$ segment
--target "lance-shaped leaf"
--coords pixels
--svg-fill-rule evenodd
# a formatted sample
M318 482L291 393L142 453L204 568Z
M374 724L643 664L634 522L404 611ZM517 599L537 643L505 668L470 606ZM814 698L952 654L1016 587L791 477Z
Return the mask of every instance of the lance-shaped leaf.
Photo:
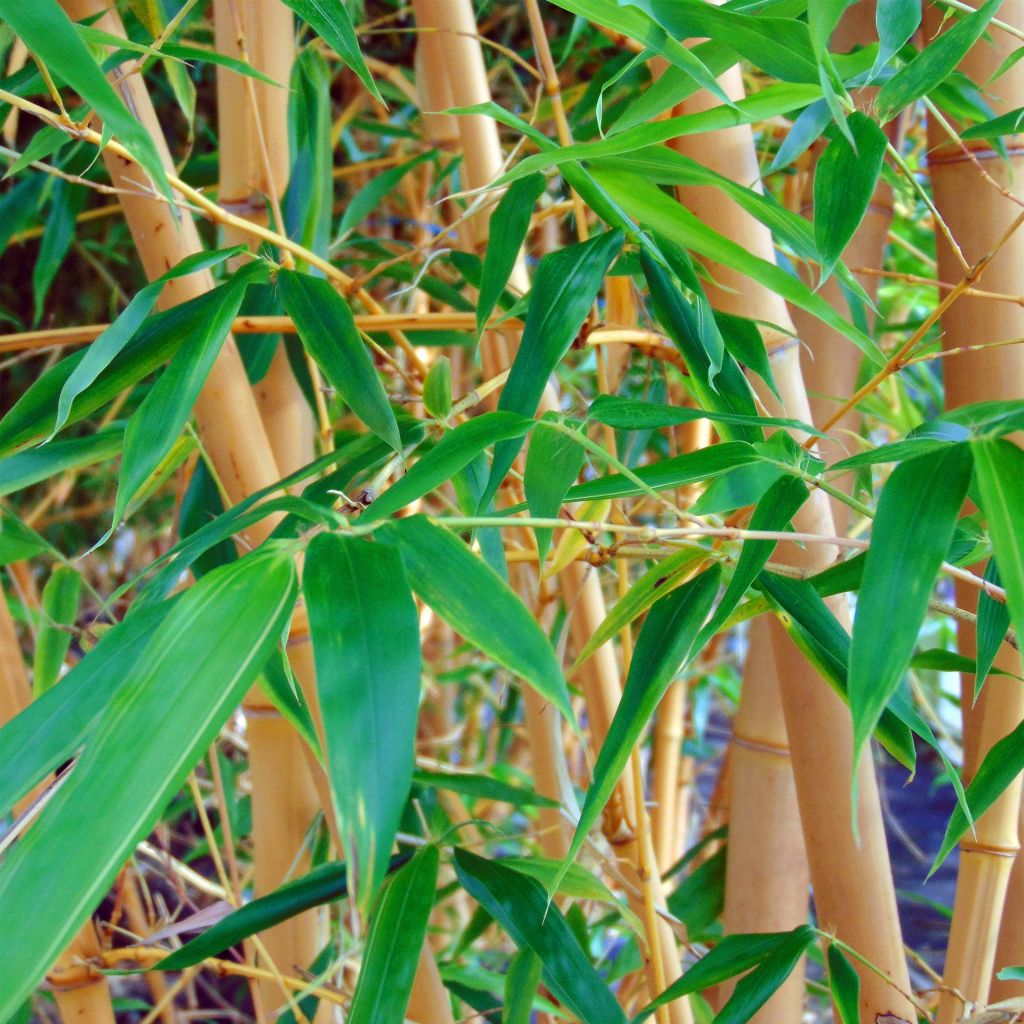
M535 413L548 379L575 339L597 297L609 266L622 247L624 236L617 230L596 236L588 241L549 254L542 259L535 278L521 343L499 401L498 408L528 416ZM486 491L480 507L487 506L520 450L522 442L514 440L497 445Z
M362 538L320 533L309 545L303 582L313 644L330 782L360 904L366 908L384 878L400 818L411 787L420 689L420 655L418 617L397 549Z
M52 443L44 447L27 449L0 460L0 496L4 496L60 473L111 459L120 452L124 441L124 425L112 425L94 434Z
M377 100L386 106L366 64L350 17L342 0L285 0L286 4L322 38L338 56L359 78L362 83Z
M35 0L29 5L16 0L0 0L0 15L34 55L79 94L102 118L105 129L118 138L139 162L163 194L170 200L171 191L157 146L142 123L128 110L93 58L74 25L55 0Z
M869 205L880 175L887 144L886 135L875 121L855 110L847 118L846 125L855 145L851 144L845 133L839 133L829 143L819 158L814 172L814 220L815 240L821 262L823 283L830 276L845 248L859 227Z
M884 84L877 95L876 104L884 120L888 120L905 107L919 98L947 78L982 35L1000 5L1001 0L989 0L975 12L961 19L947 31L934 40L913 59Z
M859 976L842 951L835 943L830 943L827 952L828 976L830 993L839 1018L838 1024L859 1024L860 1018L859 1004L860 984Z
M75 400L94 383L133 338L151 312L165 284L177 278L210 269L245 250L244 245L208 253L198 253L187 257L169 271L141 289L112 324L90 344L61 389L55 422L48 441L66 424Z
M282 270L278 278L285 309L294 321L303 345L322 370L329 383L364 423L395 450L401 450L401 441L395 416L366 346L361 338L348 304L326 280L294 271Z
M130 420L124 436L124 451L112 525L97 546L106 540L120 522L129 503L166 456L177 440L238 313L248 281L243 271L220 294L220 300L208 319L191 324L191 333Z
M44 618L37 635L33 663L33 690L36 697L46 692L58 679L72 639L71 629L77 617L82 580L81 576L72 566L58 565L54 569L43 590L41 605Z
M977 656L975 671L974 699L977 699L993 666L996 655L1006 635L1009 625L1009 609L1005 603L994 600L984 589L979 595L976 626ZM986 582L996 586L1001 586L1001 580L996 561L992 557L986 567L984 578Z
M789 975L803 953L815 939L816 933L808 926L802 925L790 932L735 935L727 936L716 944L713 949L648 1005L634 1019L634 1024L641 1024L660 1007L691 993L713 986L751 969L756 968L739 983L732 997L715 1019L738 1024L749 1019ZM748 1017L737 1014L741 1007L749 1012Z
M483 265L476 314L477 334L481 333L503 294L517 260L531 222L534 206L544 191L546 183L543 175L538 173L519 180L510 187L495 209L490 222L488 243Z
M280 637L295 599L294 571L290 555L273 549L258 552L205 576L180 599L138 659L111 667L125 682L103 712L73 772L0 867L0 915L4 921L19 921L18 940L0 960L0 1019L7 1020L31 992L110 887L137 842L146 835L246 691Z
M939 453L905 461L893 471L880 496L853 626L849 668L849 696L854 729L855 762L907 669L926 611L936 576L947 551L971 475L971 450L965 445L955 445Z
M913 36L921 22L922 14L921 0L877 0L875 19L879 42L879 48L875 63L869 74L873 79L884 66Z
M568 490L578 477L585 460L585 451L572 437L542 421L533 431L527 455L524 482L527 504L532 516L538 518L557 518ZM543 569L554 529L537 527L535 531L538 545L538 562Z
M1009 615L1018 638L1024 637L1024 533L1022 527L1024 518L1024 450L1007 440L1001 438L971 442L981 507L986 517L999 570L1007 596Z
M570 863L576 856L611 795L643 730L675 676L695 655L694 641L710 609L720 581L720 568L715 564L694 579L664 596L652 606L640 631L622 696L598 755L592 779L565 863Z
M534 618L504 580L465 546L454 534L423 516L415 516L388 523L383 529L388 540L399 546L408 576L414 590L435 612L465 638L512 672L520 676L573 723L575 719L570 706L567 687L550 644Z
M368 523L387 517L450 480L489 446L508 439L523 437L533 424L533 420L515 413L495 411L474 418L445 433L435 446L415 462L406 474L374 500L361 517L361 522Z
M626 1018L611 992L591 964L565 918L539 882L495 861L489 861L458 847L454 855L455 868L462 885L499 923L521 950L530 949L541 959L543 979L554 996L585 1024L625 1024Z
M428 920L434 903L440 856L436 846L427 846L389 880L372 915L368 939L348 1019L349 1024L403 1024L424 941Z

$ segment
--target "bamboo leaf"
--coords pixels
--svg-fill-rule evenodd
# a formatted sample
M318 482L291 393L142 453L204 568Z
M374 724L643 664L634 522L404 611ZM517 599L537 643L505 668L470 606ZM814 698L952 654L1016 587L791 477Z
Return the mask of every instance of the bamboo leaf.
M338 239L342 238L380 207L387 195L394 190L404 177L418 165L437 158L438 154L436 150L429 150L409 160L373 176L368 183L353 196L347 203L336 233Z
M57 180L52 190L50 207L44 232L37 257L32 267L34 310L34 324L38 324L43 314L45 301L54 277L64 262L74 237L77 217L83 207L86 196L86 189L75 186L64 180Z
M402 1024L424 942L429 916L433 907L439 866L439 855L436 847L431 845L424 848L389 880L383 891L373 914L365 952L348 1018L349 1024Z
M870 78L874 78L889 61L914 35L921 22L922 12L921 0L878 0L875 15L876 26L879 42L879 51L874 65L870 73Z
M971 451L966 445L956 445L940 453L902 462L891 474L880 496L853 626L849 666L849 696L854 728L855 762L878 722L880 715L904 676L925 615L934 581L946 553L971 475Z
M959 802L954 808L940 848L929 872L929 878L933 875L971 826L971 819L976 820L988 810L1024 769L1024 720L990 748L966 790L966 804L970 812L970 819Z
M360 522L367 523L386 518L450 480L488 447L509 439L522 437L533 425L533 420L512 412L494 411L474 418L445 433L435 446L412 465L407 473L379 496L361 516Z
M490 776L460 772L438 772L422 770L416 770L413 774L413 781L417 784L461 793L477 799L505 802L517 806L530 806L556 808L560 805L558 801L542 796L531 789L521 786L509 784Z
M441 355L433 362L424 381L423 394L423 402L426 410L430 415L442 420L446 418L451 410L452 400L451 373L451 362L447 356Z
M383 529L387 538L398 545L413 589L444 620L469 641L530 684L541 696L550 701L572 723L576 722L569 703L567 688L550 644L533 617L504 581L449 531L421 515L389 522Z
M499 862L486 860L460 848L455 848L454 859L456 872L462 885L499 923L521 950L530 949L541 959L544 982L555 997L562 1003L584 1024L625 1024L626 1018L610 990L591 965L558 907L552 904L545 889L539 882L503 865Z
M530 948L519 952L511 960L505 982L505 998L501 1024L530 1024L534 1001L541 976L543 964L538 956Z
M831 140L818 160L814 175L814 220L815 240L821 261L822 283L830 276L847 245L860 225L871 201L880 175L888 139L876 122L855 110L845 120L853 145L842 132Z
M1000 5L1001 0L988 0L977 11L962 18L955 25L932 42L882 86L875 101L884 121L891 119L897 113L946 79L954 70L973 45L979 40Z
M839 947L835 943L831 943L827 950L828 976L830 993L839 1017L839 1024L859 1024L860 1018L859 1004L860 986L859 976Z
M1006 635L1009 624L1009 611L1006 604L993 600L984 589L979 595L976 629L977 653L975 676L974 698L976 702L988 675L992 669L995 657ZM1001 579L995 559L990 559L984 574L985 581L996 586L1001 586Z
M360 905L367 907L386 874L388 860L412 781L420 689L420 653L418 619L398 550L363 538L320 533L309 545L303 582L310 623L330 782Z
M170 200L171 191L159 152L154 141L143 126L126 107L90 54L74 25L55 0L35 0L29 5L16 0L0 0L0 15L42 63L59 76L88 104L95 109L103 121L105 130L117 137L139 162L161 192Z
M32 991L105 893L136 843L144 837L253 680L279 638L296 597L292 559L276 549L251 555L204 577L180 598L137 662L116 665L126 682L104 711L73 773L41 812L39 818L0 865L0 912L4 920L19 920L19 942L0 960L0 1019L6 1019Z
M191 333L130 420L125 432L122 465L111 525L106 534L97 542L96 547L106 541L120 522L130 502L175 444L238 313L247 285L246 275L240 273L221 295L221 302L210 313L209 319L191 324Z
M997 138L1018 133L1024 123L1024 107L1020 107L994 118L985 121L965 129L960 133L963 140Z
M585 451L572 437L547 425L542 421L533 431L527 455L524 479L526 499L531 515L537 518L557 518L568 489L578 477L585 460ZM539 564L543 569L553 534L553 529L539 527L534 529L537 539Z
M532 288L529 308L520 346L498 403L498 409L531 416L535 413L549 377L568 350L593 306L609 266L623 245L624 237L621 232L614 230L546 255L541 261ZM480 508L487 507L519 452L522 441L512 440L496 446L488 483Z
M544 192L546 185L543 175L538 173L523 178L515 182L500 200L491 217L487 249L483 264L476 314L477 333L479 337L502 296L514 268L528 231L536 202Z
M42 592L41 607L44 618L37 635L33 664L33 694L37 698L51 688L59 678L72 638L71 629L77 618L82 580L81 575L71 566L59 565L54 568Z
M180 277L210 269L246 250L243 245L208 253L202 252L188 256L173 268L137 292L128 305L112 324L91 343L61 388L55 421L47 441L51 440L67 422L76 399L94 383L138 332L153 309L165 283Z
M633 1020L633 1024L641 1024L660 1007L686 995L718 984L751 969L768 964L767 969L741 994L739 986L717 1019L728 1020L734 1023L750 1018L737 1017L732 1010L729 1017L721 1017L731 1005L743 1002L748 1006L755 1001L751 996L765 995L760 1003L751 1010L751 1015L786 978L801 955L815 939L815 932L805 924L790 932L734 935L726 936L681 977L642 1010ZM775 987L766 992L772 982Z
M94 434L59 442L54 442L44 447L28 449L0 460L0 497L10 494L61 473L108 460L120 453L124 440L125 430L122 424L114 424Z
M1007 595L1009 615L1018 637L1024 637L1024 537L1020 528L1024 519L1024 489L1019 485L1024 476L1024 450L1006 439L978 440L971 443L981 506L987 519L995 556Z
M386 106L385 102L378 89L366 64L350 17L342 0L283 0L286 4L326 42L348 68L354 72L373 97Z
M294 319L302 343L321 368L330 384L368 427L398 452L402 448L396 419L372 360L360 336L348 304L325 279L283 269L278 279L286 311Z
M697 577L660 598L651 608L639 634L622 696L598 755L581 814L564 863L569 864L573 861L615 788L639 737L673 679L697 653L694 641L708 613L719 586L720 568L713 565Z

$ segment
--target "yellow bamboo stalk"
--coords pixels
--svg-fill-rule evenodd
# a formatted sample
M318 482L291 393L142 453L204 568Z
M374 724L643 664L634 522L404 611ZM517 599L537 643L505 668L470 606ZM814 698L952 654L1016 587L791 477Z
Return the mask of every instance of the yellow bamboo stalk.
M916 1019L906 994L909 985L875 775L867 757L858 764L860 845L854 842L849 801L836 795L848 793L853 770L851 721L845 705L783 634L775 632L772 642L800 812L819 921L878 967L890 984L871 971L861 970L861 1008L866 1020L889 1014L902 1022ZM758 179L758 168L750 127L740 127L675 141L675 147L717 171L745 184ZM681 188L681 200L706 223L763 258L774 259L770 232L737 207L722 201L713 189ZM725 266L711 265L711 271L720 288L713 289L713 302L721 309L762 319L786 329L791 323L784 301ZM772 365L787 416L809 419L811 414L795 345L776 349ZM797 531L835 536L827 496L814 493L794 520ZM826 544L799 549L789 544L779 557L805 568L822 569L832 557ZM720 80L728 95L737 100L744 92L738 67ZM682 105L688 113L713 104L709 96L697 96ZM831 602L834 611L848 628L849 612L845 598ZM733 800L741 784L734 771ZM730 845L742 834L733 827Z
M1013 908L1024 907L1024 856L1018 853L1010 879L1004 907L1010 908L1009 913L1004 911L995 960L996 970L1024 964L1024 913L1014 913ZM995 1003L1012 998L1024 997L1024 982L994 979L989 999ZM1024 796L1022 796L1018 832L1020 844L1024 847Z
M1019 776L963 841L943 984L964 998L945 990L940 997L938 1023L952 1024L964 1014L964 1000L983 1005L988 999L1004 904L1009 916L1021 916L1020 908L1004 903L1018 846L1021 782ZM1020 181L1022 135L1006 138L1008 161L981 145L969 154L949 139L941 125L929 119L929 165L936 205L969 263L980 259L1000 238L1018 209L980 176L979 166L1004 189L1011 189ZM1015 680L994 676L987 681L979 702L972 707L974 677L962 678L964 718L964 774L970 778L991 746L1016 726L1024 716L1024 690ZM1024 354L1012 346L972 353L949 365L945 375L947 408L982 400L1017 399L1024 393ZM967 296L943 312L941 323L944 349L1020 336L1024 320L1024 307ZM976 44L959 68L976 81L985 83L1014 48L1011 37L995 32L990 42ZM986 269L986 288L998 292L1018 287L1024 242L1018 232L1008 240ZM989 99L997 115L1010 110L1024 83L1024 69L1014 66L992 87ZM960 263L945 240L937 235L938 278L960 277ZM1024 18L1024 1L1010 0L999 13L1016 25ZM1019 657L1004 645L995 664L1019 672ZM972 628L960 626L960 650L973 656L975 641ZM976 598L958 583L957 604L971 610ZM929 29L933 32L939 25L937 11L932 13Z
M471 4L466 0L413 0L418 27L434 29L443 58L440 67L448 81L448 95L456 105L465 106L490 100L490 91ZM502 163L501 146L493 120L474 115L457 119L463 155L464 186L474 190L496 179ZM610 648L604 647L584 667L582 674L595 745L599 748L621 694L618 668ZM606 615L605 603L597 576L575 563L559 576L566 604L573 609L574 630L588 639ZM661 985L672 982L681 972L675 941L667 922L659 918L655 934L649 935L648 986L656 993ZM515 342L493 331L484 339L481 349L485 375L490 377L507 367L514 356ZM654 859L636 845L635 820L630 838L616 832L616 839L625 839L616 852L628 854L631 868L640 873L643 860L653 865ZM551 730L537 717L526 721L532 751L552 742ZM636 888L663 905L660 880L655 871L651 877L636 877ZM681 999L668 1008L667 1016L673 1024L691 1024L689 1004ZM486 211L472 219L476 248L481 250L486 240ZM619 790L624 807L635 807L635 797L628 772ZM557 400L549 388L541 406L557 409ZM525 285L525 271L521 269L511 283L517 288ZM428 100L444 96L443 87L431 94L428 80Z

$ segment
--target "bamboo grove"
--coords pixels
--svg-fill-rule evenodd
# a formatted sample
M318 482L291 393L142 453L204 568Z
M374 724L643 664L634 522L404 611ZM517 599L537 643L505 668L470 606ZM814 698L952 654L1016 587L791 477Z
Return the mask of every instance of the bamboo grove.
M177 1022L192 1020L447 1024L459 1022L955 1024L1024 1021L1024 685L1018 640L1024 630L1024 142L1024 1L1008 0L169 0L1 0L0 298L0 1021ZM918 833L892 809L901 790L942 805L939 831Z

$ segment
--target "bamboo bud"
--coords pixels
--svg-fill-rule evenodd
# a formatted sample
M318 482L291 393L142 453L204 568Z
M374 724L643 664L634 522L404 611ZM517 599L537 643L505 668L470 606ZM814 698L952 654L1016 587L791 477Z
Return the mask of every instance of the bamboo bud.
M984 1004L988 1000L1001 918L1021 917L1019 908L1005 902L1016 849L1019 849L1020 777L976 824L976 835L964 840L943 983L974 1003ZM968 143L970 158L957 143L951 143L940 123L929 123L929 164L936 206L969 263L987 254L1003 234L1009 218L1019 212L1011 200L1001 196L991 182L979 181L979 166L1002 188L1011 189L1020 181L1022 135L1006 138L1007 160L984 144ZM965 775L972 775L991 746L1015 727L1024 716L1024 691L1015 680L997 676L989 678L977 704L973 704L973 677L963 677ZM1024 354L1007 346L965 356L945 374L947 408L982 400L1018 399L1024 391ZM959 300L941 318L943 345L947 348L1020 336L1024 323L1024 310L1020 306L967 296ZM1014 48L1014 41L1003 33L993 33L992 41L976 44L959 68L978 83L985 83ZM986 289L1019 288L1019 271L1024 255L1024 239L1019 232L1012 236L986 269ZM1024 69L1015 64L991 89L990 101L996 115L1009 111L1024 84ZM938 277L958 279L963 271L945 239L937 232ZM938 1024L951 1024L962 1016L963 1002L947 991L940 996ZM1014 25L1024 17L1024 0L1011 0L999 13ZM1018 672L1020 661L1006 646L998 653L996 664ZM973 656L976 641L971 628L960 628L960 649ZM958 606L972 608L976 598L961 585L956 586ZM938 27L940 14L932 11L930 32Z
M914 1011L904 993L909 990L909 977L903 949L874 769L866 757L858 764L860 845L854 842L849 801L835 797L848 791L853 770L851 721L846 707L785 636L774 635L773 644L796 787L819 921L878 967L891 984L869 971L861 970L861 1010L869 1021L888 1013L899 1020L914 1021ZM745 126L674 141L673 146L711 168L745 184L758 180L758 167L750 128ZM737 206L709 189L683 188L680 198L698 217L760 257L774 259L770 233ZM714 304L727 311L754 317L786 329L792 324L782 298L754 285L737 271L716 264L709 268L719 287L712 290ZM780 346L773 355L775 380L782 395L786 415L809 420L810 409L795 346ZM826 495L816 491L794 520L797 530L831 537L835 531ZM805 551L786 544L785 558L807 568L822 569L832 558L826 545L812 545ZM724 89L734 100L744 94L738 66L721 78ZM699 94L682 105L687 113L713 105L711 97ZM845 599L833 602L833 610L848 629L849 613Z

